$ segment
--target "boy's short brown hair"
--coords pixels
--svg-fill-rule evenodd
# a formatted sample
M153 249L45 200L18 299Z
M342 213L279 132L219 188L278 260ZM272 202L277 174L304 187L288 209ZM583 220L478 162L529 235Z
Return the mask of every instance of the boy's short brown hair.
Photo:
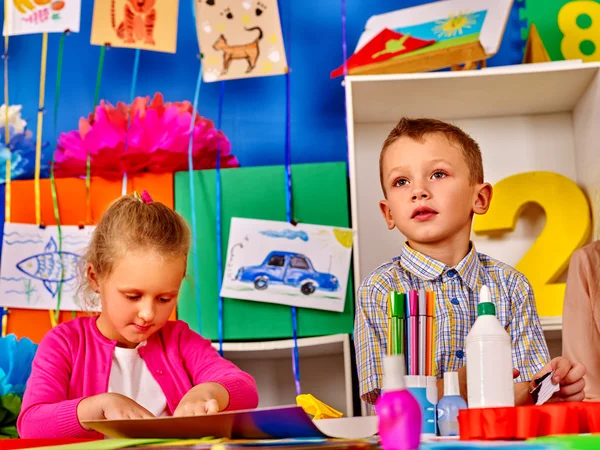
M385 186L383 180L382 164L387 148L400 138L405 136L417 141L422 141L426 135L430 134L439 133L445 136L450 142L459 146L462 150L465 160L470 172L470 184L483 183L484 179L482 156L479 146L476 141L461 129L448 123L439 120L427 118L402 118L390 133L384 142L379 159L380 181L384 194L386 194Z

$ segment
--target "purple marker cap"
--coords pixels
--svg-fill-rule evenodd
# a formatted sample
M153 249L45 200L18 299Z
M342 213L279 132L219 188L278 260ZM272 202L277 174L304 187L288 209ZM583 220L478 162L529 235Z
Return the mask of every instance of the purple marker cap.
M410 316L417 316L418 314L418 291L416 290L410 290L409 293L409 300Z

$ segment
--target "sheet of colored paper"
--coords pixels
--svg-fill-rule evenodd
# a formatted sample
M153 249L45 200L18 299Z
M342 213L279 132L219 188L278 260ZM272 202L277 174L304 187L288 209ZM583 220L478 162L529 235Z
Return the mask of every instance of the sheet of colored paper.
M132 48L171 53L176 53L178 9L178 0L105 0L94 2L94 9L92 22L91 45L103 45L108 44L114 47Z

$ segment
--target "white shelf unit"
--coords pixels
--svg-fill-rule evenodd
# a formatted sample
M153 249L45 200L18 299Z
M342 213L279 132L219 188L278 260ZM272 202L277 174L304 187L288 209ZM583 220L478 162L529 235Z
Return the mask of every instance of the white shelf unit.
M389 232L380 214L378 203L383 198L379 180L378 159L383 141L401 117L431 117L452 122L472 135L482 148L486 181L493 183L516 173L539 170L556 172L575 180L591 200L596 228L598 223L600 195L600 64L568 61L542 64L531 64L469 71L365 76L348 76L345 81L348 131L351 204L354 233L354 273L356 286L378 265L399 254L404 239L397 230ZM498 237L472 236L478 250L514 266L535 240L544 226L544 212L539 206L526 208L514 232ZM548 338L556 335L560 340L561 317L549 317L541 319Z
M300 380L303 393L310 394L343 413L345 417L353 417L352 370L350 335L344 334L337 334L328 336L304 338L298 339L300 366ZM259 407L266 407L296 404L296 394L292 363L293 339L272 341L223 343L223 356L254 377L257 384L259 395ZM218 350L218 343L212 342L213 347Z

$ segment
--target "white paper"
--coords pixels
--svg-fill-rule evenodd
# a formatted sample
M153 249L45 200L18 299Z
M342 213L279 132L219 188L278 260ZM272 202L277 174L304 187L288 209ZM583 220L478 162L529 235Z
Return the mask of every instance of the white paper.
M365 439L373 436L378 433L378 416L360 416L358 417L336 418L314 420L313 422L318 429L327 436L332 438L349 439Z
M232 218L226 265L221 292L221 296L226 297L332 311L343 312L350 265L352 241L352 231L346 228L301 224L295 226L285 222Z
M43 230L34 224L5 223L0 271L0 306L11 308L39 309L48 310L57 308L59 282L62 278L60 310L72 311L81 309L74 300L79 281L78 274L78 265L82 254L89 242L94 227L88 226L80 230L77 226L61 226L62 236L62 247L59 252L58 230L56 226L48 226Z
M535 405L541 405L547 402L554 394L560 390L560 385L557 383L553 383L552 378L555 372L553 372L543 380L540 388L540 392L538 394L538 399Z
M71 32L79 32L80 26L81 0L5 0L7 2L7 15L4 22L3 35L7 36L53 32L58 32L62 33L68 29Z

